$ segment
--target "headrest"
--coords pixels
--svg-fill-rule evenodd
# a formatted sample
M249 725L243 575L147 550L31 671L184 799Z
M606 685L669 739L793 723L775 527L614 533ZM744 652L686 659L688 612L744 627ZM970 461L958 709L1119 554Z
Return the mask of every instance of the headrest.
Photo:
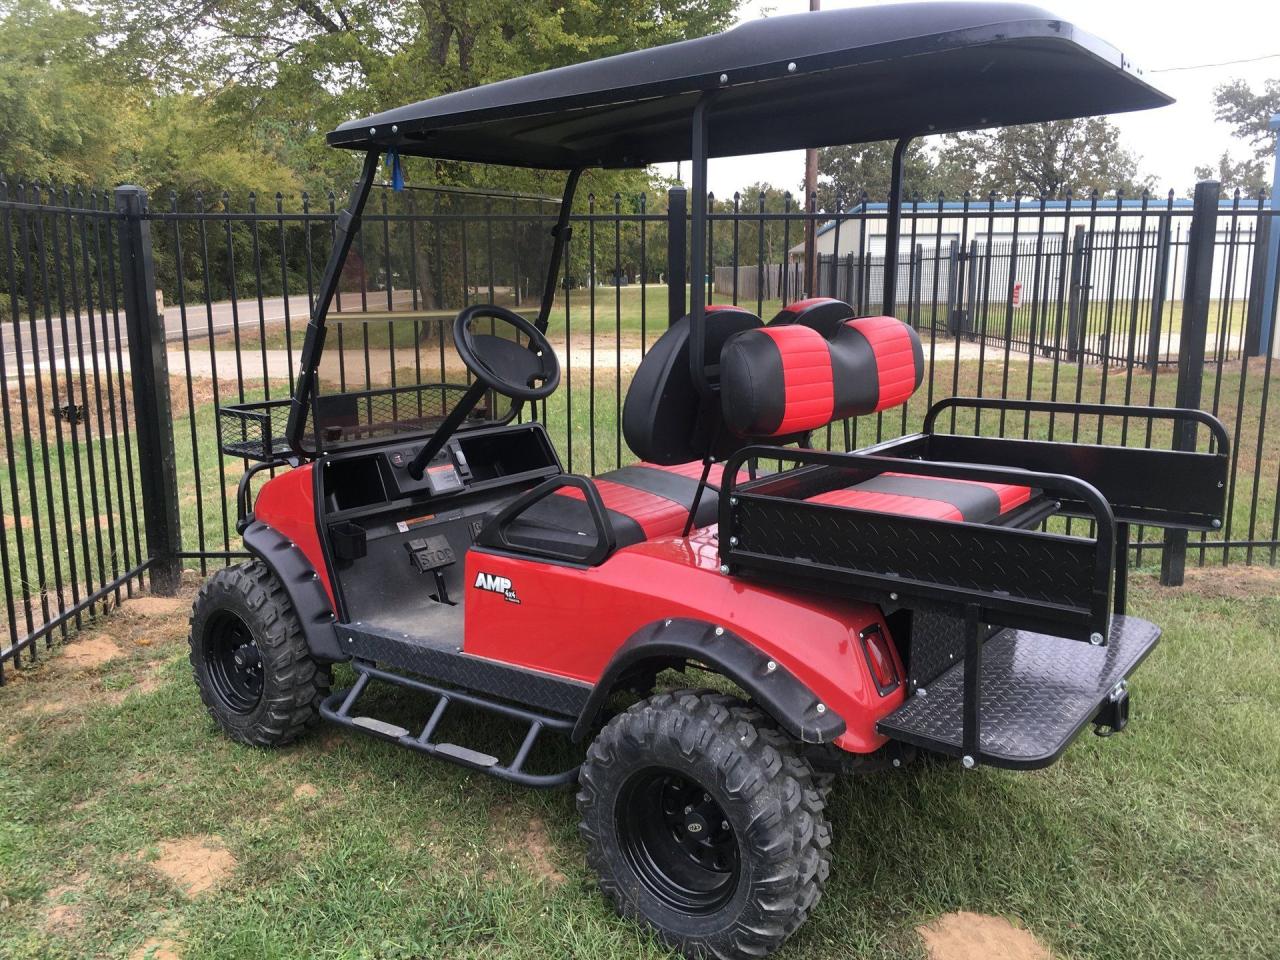
M855 312L848 303L827 297L816 297L794 302L783 307L769 323L769 327L796 324L812 328L828 339L834 337L841 323L855 316Z
M674 465L700 459L708 453L709 425L699 422L700 398L690 374L689 347L690 318L685 316L672 325L650 348L636 371L624 403L622 424L624 437L631 450L642 460L662 465ZM708 305L706 309L706 340L705 355L709 361L720 356L725 342L734 335L761 327L760 319L745 309L728 305Z
M740 332L726 343L721 353L720 394L725 425L737 436L759 438L781 437L816 429L836 420L877 412L905 402L923 381L923 349L915 331L895 318L884 316L847 319L834 326L828 338L812 327L793 322Z

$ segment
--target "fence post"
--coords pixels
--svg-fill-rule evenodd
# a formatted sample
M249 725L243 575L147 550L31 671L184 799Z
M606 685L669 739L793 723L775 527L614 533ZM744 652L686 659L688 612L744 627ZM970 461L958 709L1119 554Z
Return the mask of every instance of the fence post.
M1270 247L1270 237L1273 225L1270 217L1260 214L1254 236L1254 255L1247 297L1247 307L1242 352L1244 360L1262 354L1262 334L1268 275L1275 269L1267 260Z
M1263 255L1266 265L1266 278L1262 281L1263 301L1259 331L1259 346L1272 342L1271 332L1272 324L1276 322L1277 309L1276 296L1278 275L1280 271L1280 227L1275 224L1275 219L1280 216L1280 137L1277 137L1276 155L1273 161L1273 176L1270 203L1271 216L1267 219L1272 223L1266 250ZM1280 113L1272 116L1269 122L1269 129L1280 132ZM1280 338L1275 338L1274 343L1280 343Z
M946 310L946 319L948 332L952 335L958 335L961 329L962 320L961 315L959 278L960 268L960 252L958 240L950 240L947 258L948 268L946 295L947 299Z
M1074 231L1071 258L1067 326L1067 358L1071 363L1081 360L1080 352L1083 329L1083 320L1087 303L1087 297L1084 287L1084 267L1086 243L1086 226L1077 224Z
M1147 350L1148 369L1154 373L1158 366L1164 311L1167 293L1168 277L1172 244L1172 216L1166 211L1160 215L1157 237L1157 258L1154 272L1149 331Z
M1216 236L1220 185L1215 181L1201 181L1195 188L1192 220L1189 231L1186 275L1184 291L1175 406L1196 410L1200 407ZM1180 586L1184 579L1187 539L1187 530L1165 530L1161 567L1161 585ZM1194 451L1196 447L1196 425L1194 421L1177 421L1174 426L1173 450Z
M151 590L159 595L173 595L179 586L181 571L181 534L164 320L157 309L155 273L149 221L144 216L146 193L140 186L126 185L115 189L115 211L122 216L117 227L138 454Z
M669 325L675 323L686 314L687 308L685 289L687 267L686 263L687 231L687 191L683 186L669 189L667 218L668 234L667 269Z

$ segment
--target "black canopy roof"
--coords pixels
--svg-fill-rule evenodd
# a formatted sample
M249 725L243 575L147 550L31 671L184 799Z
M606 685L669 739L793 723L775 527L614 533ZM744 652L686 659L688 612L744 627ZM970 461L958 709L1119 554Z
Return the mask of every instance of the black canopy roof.
M754 20L721 34L586 62L444 95L343 124L327 137L332 145L359 150L396 148L404 154L545 168L628 167L689 158L691 111L704 91L719 91L710 112L709 155L714 157L893 139L909 136L1147 109L1171 103L1115 48L1034 5L981 2L932 2L834 10Z

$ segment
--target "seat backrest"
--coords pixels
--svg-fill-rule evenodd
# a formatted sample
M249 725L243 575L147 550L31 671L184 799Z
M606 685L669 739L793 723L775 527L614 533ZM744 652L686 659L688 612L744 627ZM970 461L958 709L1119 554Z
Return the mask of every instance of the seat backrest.
M770 327L796 324L812 328L828 339L833 337L843 322L854 317L856 313L849 304L833 298L823 297L815 297L793 302L783 307L769 323Z
M674 465L700 459L708 454L711 441L719 431L699 417L700 397L691 377L689 355L690 318L686 316L670 326L648 351L637 370L626 395L622 420L623 434L630 449L643 460L660 465ZM745 309L727 305L708 305L706 309L706 358L719 358L725 342L735 335L760 328L761 320Z
M830 322L831 309L827 309L816 325L830 331L829 336L795 319L736 334L723 345L720 367L720 397L725 426L740 438L781 438L816 429L836 420L877 412L906 402L922 382L924 369L922 345L915 331L893 317L867 317Z

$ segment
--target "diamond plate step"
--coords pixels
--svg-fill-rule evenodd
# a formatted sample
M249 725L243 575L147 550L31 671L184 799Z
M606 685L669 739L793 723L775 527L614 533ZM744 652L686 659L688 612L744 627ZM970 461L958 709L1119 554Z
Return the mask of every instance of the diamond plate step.
M997 766L1026 769L1044 767L1055 761L1098 711L1117 683L1128 677L1158 642L1160 628L1136 617L1115 616L1106 647L1019 630L1005 630L992 637L982 648L982 699L979 762ZM925 696L918 693L876 725L885 736L946 754L962 754L963 662L958 662L927 685Z

